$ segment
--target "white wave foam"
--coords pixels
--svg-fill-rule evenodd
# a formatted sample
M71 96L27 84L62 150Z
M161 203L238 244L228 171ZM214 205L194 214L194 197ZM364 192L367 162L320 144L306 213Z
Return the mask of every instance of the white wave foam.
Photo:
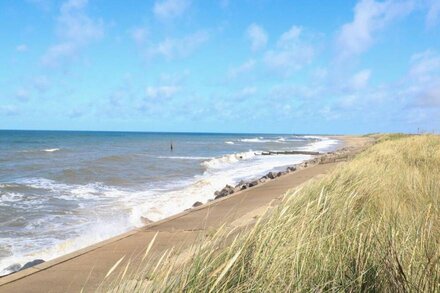
M47 152L55 152L61 150L58 148L51 148L49 149L45 149L42 151Z
M227 144L231 145L236 144L232 141L226 141L225 144Z
M266 143L274 141L272 140L265 139L262 137L255 137L257 138L252 138L240 139L239 141L243 142L252 143Z
M50 191L54 193L53 196L56 196L61 199L68 200L89 199L100 200L111 197L118 196L113 194L114 188L105 185L99 182L91 183L83 185L74 184L70 185L68 184L60 183L44 178L30 178L16 181L17 183L22 184L35 189L41 189Z
M316 140L303 147L298 148L298 149L310 151L319 151L324 152L322 151L327 151L335 147L339 142L338 140L329 138L330 137L318 136L306 136L304 137L310 138Z
M234 154L228 155L208 161L203 163L207 168L204 174L195 177L193 181L173 190L163 192L156 194L150 195L149 200L139 204L132 209L131 220L136 226L143 226L140 217L142 216L154 221L159 220L163 218L177 213L192 206L195 201L205 202L213 197L214 192L223 188L226 184L235 185L241 180L250 180L260 177L270 171L277 171L285 169L287 166L299 163L312 157L307 155L256 156L252 151L244 153Z
M8 193L0 193L0 202L15 202L19 201L23 198L23 194L11 192L6 192Z
M250 143L286 143L286 141L295 141L285 137L280 137L271 139L262 137L257 137L255 138L250 138L242 139L238 140L241 142Z
M202 165L207 168L216 168L214 169L223 168L229 166L229 165L237 162L243 160L247 160L255 157L257 153L261 153L259 152L254 152L250 150L250 151L247 152L230 154L217 158L212 159L208 161L203 162Z
M52 152L56 152L62 150L59 148L46 148L48 149L28 150L21 150L17 152L24 153L34 153L47 152L51 153Z
M10 249L11 256L0 259L0 276L13 272L6 269L9 265L16 264L24 265L26 263L35 259L41 259L48 261L60 256L67 254L86 247L93 244L123 233L132 227L128 220L117 217L112 219L100 219L92 224L88 224L83 227L79 237L66 240L62 240L51 237L48 235L43 239L37 236L30 237L24 241L17 242L16 238L3 238L2 241L6 247ZM43 221L46 224L51 222Z

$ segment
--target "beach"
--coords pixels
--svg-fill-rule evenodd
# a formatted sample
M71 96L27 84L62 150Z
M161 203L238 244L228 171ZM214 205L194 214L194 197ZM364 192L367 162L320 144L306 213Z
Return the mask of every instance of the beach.
M23 131L0 131L0 150L4 155L0 163L0 238L2 242L0 249L0 275L8 274L37 259L47 261L143 226L147 222L160 220L192 207L193 203L206 203L227 185L234 187L241 182L251 182L271 172L276 173L285 171L286 167L300 163L311 158L309 154L265 156L260 154L269 151L330 151L338 147L339 140L324 136L257 134L151 133L109 132ZM170 150L171 143L175 149Z
M372 139L368 137L349 137L339 136L331 138L343 141L344 145L339 147L339 151L333 151L328 155L312 158L307 163L303 161L298 164L293 172L285 172L279 171L274 178L232 193L209 202L147 225L85 248L33 267L7 276L0 279L0 290L6 292L42 292L53 291L78 292L83 288L87 291L95 290L100 286L109 270L114 264L121 260L119 268L123 268L129 260L131 267L135 267L141 260L143 253L154 237L156 239L149 255L158 255L162 252L173 247L182 251L211 234L222 226L231 229L240 229L254 224L257 219L263 215L266 210L276 205L287 191L297 187L311 179L316 178L329 172L340 162L348 160L372 143Z

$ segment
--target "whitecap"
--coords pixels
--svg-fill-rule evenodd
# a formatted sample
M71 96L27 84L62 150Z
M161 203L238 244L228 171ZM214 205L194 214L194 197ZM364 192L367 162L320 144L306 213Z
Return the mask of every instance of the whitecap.
M202 166L206 167L207 169L211 168L215 168L215 169L227 167L229 165L237 162L243 160L248 160L254 158L257 154L262 152L256 152L250 150L250 151L246 152L230 154L217 158L214 158L208 161L202 162Z
M3 202L15 202L19 201L23 198L23 194L18 193L8 192L9 193L0 194L0 201Z
M58 148L51 148L49 149L45 149L42 151L47 152L55 152L61 150Z

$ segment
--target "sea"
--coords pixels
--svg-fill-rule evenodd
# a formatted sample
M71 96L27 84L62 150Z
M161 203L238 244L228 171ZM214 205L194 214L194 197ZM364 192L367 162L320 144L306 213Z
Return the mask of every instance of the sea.
M227 184L234 185L241 181L258 178L270 171L277 171L311 158L309 155L284 155L262 156L261 151L291 150L330 151L338 147L340 141L323 136L284 134L153 133L135 132L37 131L0 130L0 275L11 273L19 266L36 259L50 260L144 225L141 217L156 221L190 208L196 200L204 203L214 198L214 192L221 189Z

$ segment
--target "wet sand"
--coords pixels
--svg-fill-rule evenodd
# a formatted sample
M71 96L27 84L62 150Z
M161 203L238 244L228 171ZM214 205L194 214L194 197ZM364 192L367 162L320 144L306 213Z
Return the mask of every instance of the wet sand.
M147 246L157 233L157 237L150 253L152 257L159 255L166 250L175 247L179 250L183 250L195 244L224 225L228 228L241 227L253 224L267 209L277 204L288 190L299 186L310 179L318 177L329 172L341 161L349 159L372 141L368 138L360 137L337 136L336 138L344 141L345 152L335 160L325 160L320 164L311 165L307 167L233 194L151 224L145 226L56 259L40 264L28 269L0 278L0 292L78 292L82 289L86 292L94 291L99 287L110 268L119 260L124 257L118 268L124 268L126 263L130 260L130 267L137 267Z

